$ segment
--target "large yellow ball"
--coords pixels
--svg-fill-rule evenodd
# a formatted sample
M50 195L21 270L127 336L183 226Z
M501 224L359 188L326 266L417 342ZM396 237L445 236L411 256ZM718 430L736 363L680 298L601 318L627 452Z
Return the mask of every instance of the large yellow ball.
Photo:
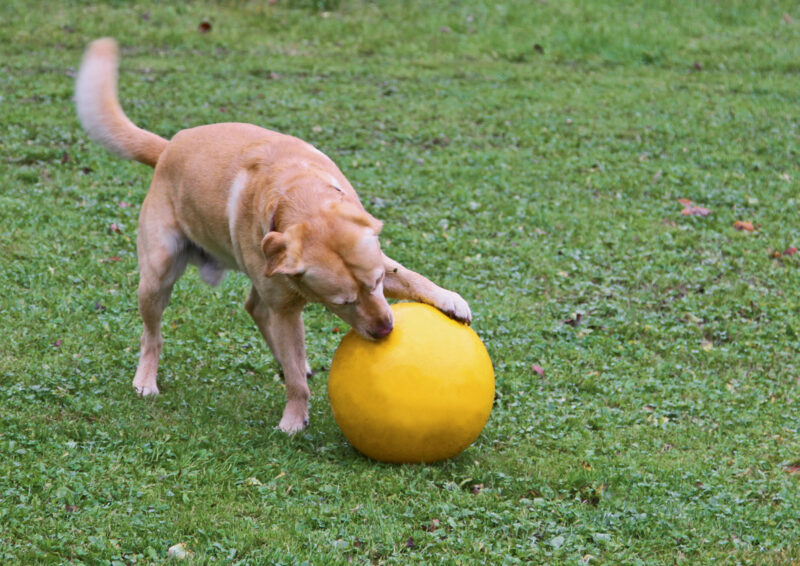
M379 341L368 341L352 331L345 336L335 354L330 369L328 391L334 418L345 436L356 449L375 460L398 463L434 462L456 456L476 439L488 420L494 400L494 373L490 358L481 340L470 327L452 320L433 307L417 303L393 304L395 324L390 336Z

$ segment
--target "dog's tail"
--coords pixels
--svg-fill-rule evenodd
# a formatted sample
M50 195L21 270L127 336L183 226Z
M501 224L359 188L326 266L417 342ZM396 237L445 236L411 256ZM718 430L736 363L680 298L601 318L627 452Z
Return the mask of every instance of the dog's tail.
M92 42L85 52L76 81L75 101L80 122L91 138L122 158L133 159L154 167L168 142L160 136L139 128L130 121L123 111L118 101L117 88L118 50L116 42L110 38L104 38Z

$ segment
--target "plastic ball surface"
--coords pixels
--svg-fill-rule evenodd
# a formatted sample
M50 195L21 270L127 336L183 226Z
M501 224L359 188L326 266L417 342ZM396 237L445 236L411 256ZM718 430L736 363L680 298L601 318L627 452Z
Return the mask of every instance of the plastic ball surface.
M330 369L328 391L334 418L345 436L355 448L367 456L380 461L398 463L434 462L456 456L476 439L488 420L494 400L494 372L490 358L478 335L468 326L452 320L431 306L417 303L402 303L391 306L394 312L394 328L387 338L371 342L351 331L344 337L334 356Z

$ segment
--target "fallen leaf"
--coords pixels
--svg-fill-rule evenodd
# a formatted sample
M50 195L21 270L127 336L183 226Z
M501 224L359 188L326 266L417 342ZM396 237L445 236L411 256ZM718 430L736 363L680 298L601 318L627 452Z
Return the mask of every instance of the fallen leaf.
M130 204L125 201L120 201L118 205L121 208L126 208L131 206Z
M57 339L53 344L53 346L57 348L61 347L62 343L62 341L61 339Z
M65 164L71 161L71 159L70 154L66 151L64 151L61 158L61 163L64 164Z
M206 20L204 20L199 24L198 29L199 32L204 34L209 32L212 30L212 26L210 22Z
M178 543L178 544L171 546L168 550L167 554L168 558L179 560L183 560L190 557L191 552L187 550L185 543Z
M364 544L363 540L362 542L358 537L356 537L353 543L353 546L356 548L361 548Z
M800 464L792 464L794 465L787 466L786 471L789 473L796 474L800 475Z
M689 199L683 198L679 198L678 201L678 203L684 206L689 206L693 204L693 203L694 202Z
M533 49L536 53L541 54L545 53L544 52L544 48L539 44L534 44Z
M753 232L755 229L751 222L743 221L735 221L733 225L734 228L741 231Z
M120 228L116 223L112 223L111 225L110 223L109 229L111 232L119 234L121 233L121 229Z
M698 71L702 70L702 64L698 62L694 62L693 67L694 69Z
M544 377L545 373L545 371L543 367L538 365L532 364L531 366L531 370L535 373L539 375L540 377Z
M793 247L788 247L783 253L783 255L791 256L797 253L798 249L797 247L791 246Z
M432 532L438 529L440 525L440 521L437 519L432 519L430 523L426 525L423 525L422 529L427 532Z
M699 206L686 206L681 212L682 215L687 216L697 216L704 217L708 216L711 212L709 209Z
M581 322L583 318L583 314L578 312L579 313L573 313L571 317L563 321L564 323L574 327L578 326Z
M415 548L415 544L413 538L414 537L409 536L408 540L406 542L405 546L408 548Z
M447 26L443 26L438 30L442 33L449 33L451 32L451 28Z
M80 508L78 506L74 505L66 504L64 508L67 513L73 513L78 512Z
M784 13L783 15L783 19L786 24L790 25L793 23L793 19L792 18L788 13Z

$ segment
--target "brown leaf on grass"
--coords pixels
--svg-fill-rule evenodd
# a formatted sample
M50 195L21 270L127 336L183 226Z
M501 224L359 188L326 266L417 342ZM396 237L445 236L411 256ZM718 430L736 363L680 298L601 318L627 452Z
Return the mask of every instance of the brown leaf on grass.
M789 473L796 474L800 475L800 463L796 463L786 467L786 471Z
M791 256L797 253L798 249L797 247L791 246L793 247L788 247L785 251L784 249L783 255L790 256Z
M116 223L112 223L109 227L109 231L113 233L121 234L121 229Z
M62 341L61 339L57 339L53 344L53 346L57 348L61 347L62 343Z
M689 206L693 204L693 203L694 202L689 199L683 198L679 198L678 201L678 203L684 206Z
M531 364L531 370L538 375L543 378L545 374L545 371L543 367L535 364Z
M702 64L698 62L694 62L693 66L694 70L699 71L703 70L702 69Z
M209 32L212 30L212 26L210 22L206 20L204 20L199 24L198 29L199 32L204 34Z
M579 325L584 317L582 313L578 312L573 314L570 318L564 320L563 322L568 325L575 327Z
M422 530L428 532L432 532L438 529L440 525L440 521L437 519L432 519L429 524L425 525L422 526Z
M686 206L681 212L682 215L687 216L697 216L704 217L708 216L711 212L711 210L700 206L693 205L691 206Z
M733 225L734 228L741 231L753 232L755 229L751 222L743 221L735 221Z
M409 536L409 537L405 544L406 548L415 548L416 545L415 544L412 536Z
M788 13L784 13L783 15L783 19L784 21L787 25L791 25L793 23L793 19L792 18Z

